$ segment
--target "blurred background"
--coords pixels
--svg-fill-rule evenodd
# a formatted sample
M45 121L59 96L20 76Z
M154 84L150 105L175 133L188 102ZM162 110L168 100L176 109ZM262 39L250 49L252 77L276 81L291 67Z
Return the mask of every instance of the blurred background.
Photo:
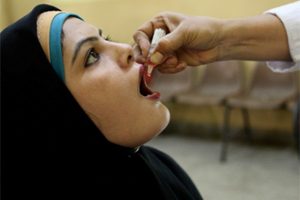
M161 149L174 157L192 177L205 199L212 200L218 199L295 200L300 199L299 146L299 122L296 111L299 99L300 77L299 72L286 74L275 74L268 70L264 63L249 61L227 61L188 69L181 73L170 75L162 75L156 72L154 77L153 88L161 92L163 102L169 107L171 114L171 122L161 135L148 144ZM105 35L109 35L113 41L133 44L132 35L136 29L146 21L161 11L172 11L179 12L189 15L203 15L221 18L237 18L258 15L271 8L292 2L287 0L230 0L224 1L208 0L66 0L0 0L0 31L30 11L35 5L43 3L54 5L62 10L79 14L87 22L95 25L102 29Z

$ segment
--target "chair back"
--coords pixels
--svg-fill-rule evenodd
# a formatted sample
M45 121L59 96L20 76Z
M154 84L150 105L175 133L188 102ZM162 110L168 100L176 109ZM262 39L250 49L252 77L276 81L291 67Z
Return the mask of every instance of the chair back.
M202 79L198 85L194 86L193 90L199 92L204 95L211 95L226 96L231 94L238 93L241 89L242 91L244 76L244 66L242 61L231 60L233 61L220 61L209 64L205 67L204 73Z
M297 92L297 86L296 79L297 73L293 72L287 73L282 73L274 72L269 68L265 62L257 62L254 72L252 80L249 88L250 90L249 92L250 96L258 97L268 99L280 98L282 99L286 97L287 98L294 96Z
M178 73L172 74L165 74L161 73L157 70L154 70L153 75L153 79L150 85L150 87L153 91L157 91L160 92L161 96L161 100L164 102L169 101L177 94L190 88L192 81L192 74L196 69L192 67L188 67L183 71Z

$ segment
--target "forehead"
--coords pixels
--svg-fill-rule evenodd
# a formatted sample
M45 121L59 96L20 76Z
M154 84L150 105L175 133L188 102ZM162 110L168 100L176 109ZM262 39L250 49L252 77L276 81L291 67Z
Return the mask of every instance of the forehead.
M87 37L93 36L97 36L98 34L98 29L94 26L87 23L77 18L73 17L67 19L64 24L63 26L64 38L64 42L75 42L79 40L83 39Z

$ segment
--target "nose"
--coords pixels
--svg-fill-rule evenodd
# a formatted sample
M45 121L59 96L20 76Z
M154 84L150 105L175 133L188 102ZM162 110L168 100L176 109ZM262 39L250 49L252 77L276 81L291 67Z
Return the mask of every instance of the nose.
M133 50L133 49L130 45L121 43L114 43L110 45L112 45L112 49L113 53L115 56L117 62L120 67L125 69L130 67L134 61Z

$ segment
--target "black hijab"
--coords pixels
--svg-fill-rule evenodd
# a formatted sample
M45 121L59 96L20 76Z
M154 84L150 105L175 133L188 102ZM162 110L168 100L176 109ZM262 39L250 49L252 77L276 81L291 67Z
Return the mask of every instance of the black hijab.
M150 147L142 146L137 152L133 149L119 146L108 142L99 130L93 123L78 104L64 84L55 73L41 47L37 37L37 28L36 23L38 15L44 12L58 9L48 5L38 5L30 13L5 29L1 33L1 117L2 191L3 199L90 199L181 199L185 200L194 199L201 199L200 195L192 182L185 172L167 155Z

